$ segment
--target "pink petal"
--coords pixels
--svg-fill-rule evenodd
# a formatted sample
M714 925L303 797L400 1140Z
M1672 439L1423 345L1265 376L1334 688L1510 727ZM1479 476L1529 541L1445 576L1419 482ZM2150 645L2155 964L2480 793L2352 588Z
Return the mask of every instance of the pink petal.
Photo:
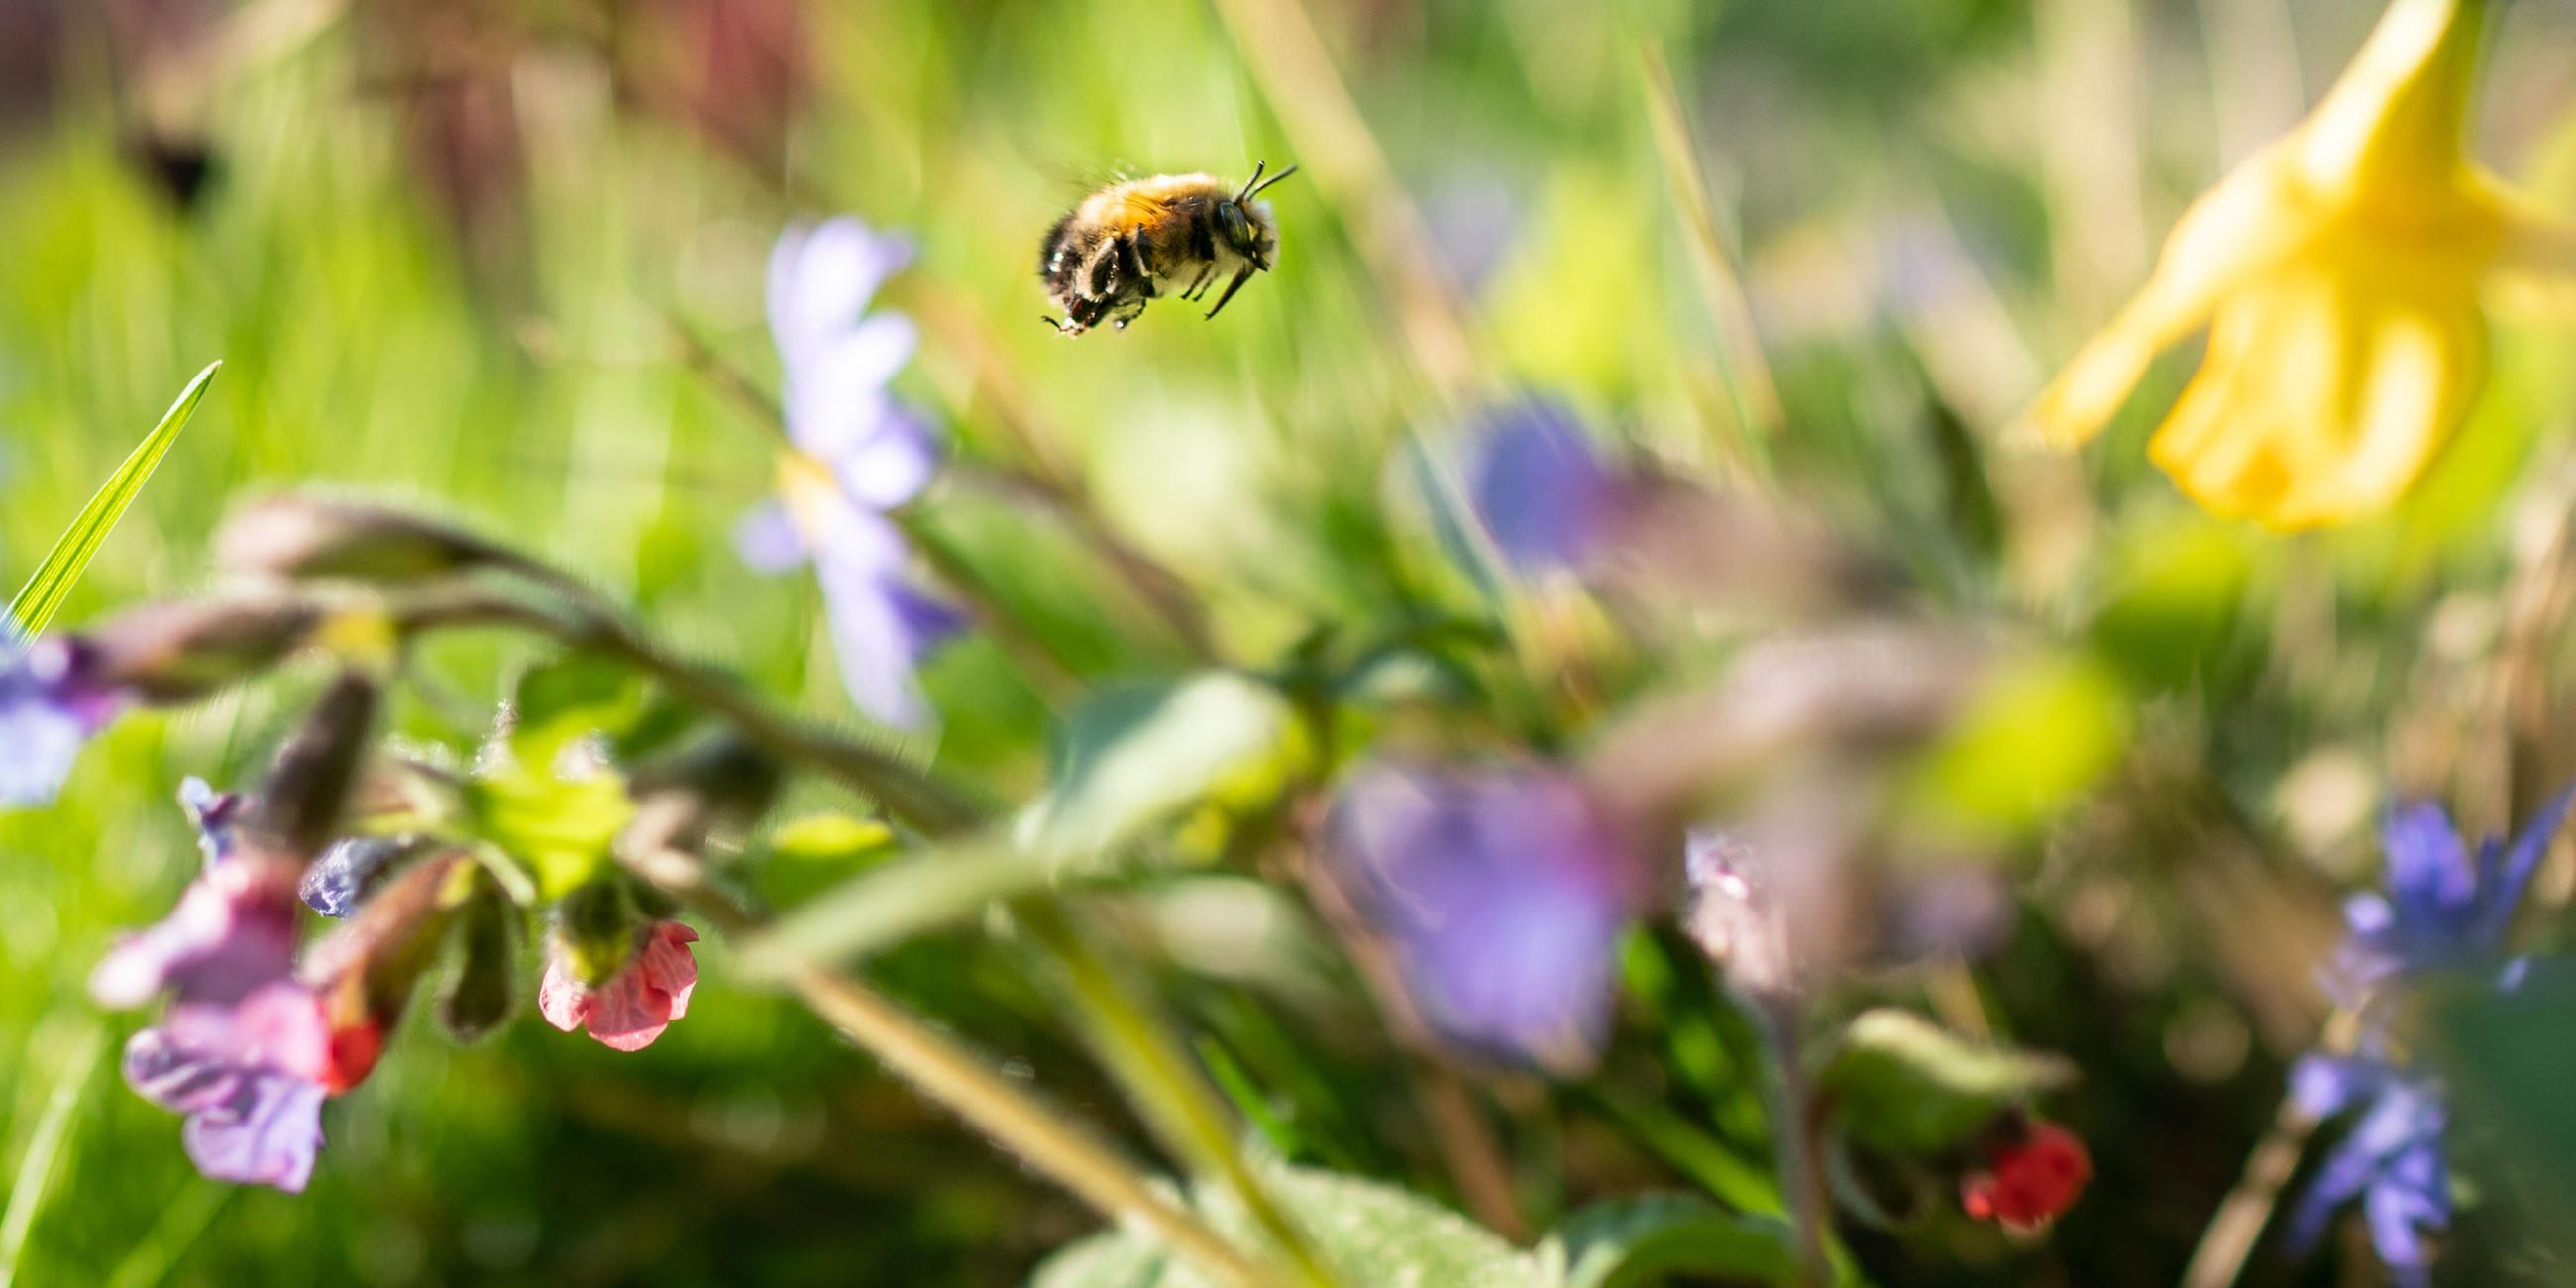
M580 1028L589 1017L593 1004L585 989L573 978L563 962L558 958L549 962L541 980L538 996L538 1008L545 1019L560 1031L573 1032Z
M619 1051L637 1051L655 1042L670 1022L683 1016L698 973L688 945L698 939L697 933L679 922L663 922L650 927L641 937L636 955L598 990L581 990L567 973L562 978L563 990L580 998L562 1007L564 1015L586 1025L592 1038ZM548 1018L569 1031L572 1026L548 1010ZM547 984L554 984L558 970L549 967ZM540 1009L547 1010L545 988L541 986Z
M646 983L640 972L630 965L592 997L588 1026L591 1037L616 1050L633 1052L649 1045L659 1037L672 1017L670 995Z

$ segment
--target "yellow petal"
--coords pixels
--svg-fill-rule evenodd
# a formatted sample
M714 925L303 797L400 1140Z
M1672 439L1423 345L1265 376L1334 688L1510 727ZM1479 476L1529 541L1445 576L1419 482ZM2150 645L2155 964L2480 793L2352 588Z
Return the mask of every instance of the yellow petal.
M2422 182L2443 183L2461 164L2461 138L2486 5L2484 0L2394 0L2353 60L2295 134L2298 158L2312 180L2323 185L2371 186L2399 192Z
M2485 328L2470 284L2445 264L2425 259L2359 257L2364 247L2338 247L2336 253L2308 256L2225 303L2219 313L2205 365L2148 448L2151 456L2188 495L2213 512L2288 530L2343 522L2390 506L2411 486L2460 424L2485 377Z
M2489 272L2489 296L2499 309L2538 320L2564 322L2576 321L2576 225L2547 211L2518 190L2481 175L2476 188L2478 198L2489 206L2499 230Z
M2062 448L2077 446L2099 433L2119 408L2158 352L2200 327L2223 296L2295 249L2308 236L2316 218L2284 170L2288 156L2277 146L2258 154L2195 202L2169 235L2150 280L2108 325L2082 347L2026 413L2025 422L2045 443Z

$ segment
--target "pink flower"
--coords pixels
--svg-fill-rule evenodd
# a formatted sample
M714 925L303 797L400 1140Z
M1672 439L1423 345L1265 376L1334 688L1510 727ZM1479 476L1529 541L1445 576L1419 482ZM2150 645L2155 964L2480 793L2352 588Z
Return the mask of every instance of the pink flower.
M181 1002L158 1025L138 1031L125 1048L123 1066L126 1079L145 1099L186 1117L182 1140L197 1169L209 1177L300 1192L309 1180L322 1139L319 1111L332 1086L334 1055L319 1000L310 990L288 980L264 985L235 1003Z
M605 983L596 987L581 984L563 953L552 956L541 982L537 1005L547 1021L566 1033L585 1027L593 1038L612 1048L632 1052L652 1044L670 1023L683 1017L698 973L688 945L700 938L692 929L678 922L658 922L640 931L634 955Z
M182 1003L232 1004L292 972L297 937L294 865L269 854L236 848L231 831L241 808L241 798L216 792L193 778L183 788L182 801L199 830L206 863L166 920L117 941L100 961L91 979L91 991L101 1005L119 1009L139 1007L165 991L175 991Z

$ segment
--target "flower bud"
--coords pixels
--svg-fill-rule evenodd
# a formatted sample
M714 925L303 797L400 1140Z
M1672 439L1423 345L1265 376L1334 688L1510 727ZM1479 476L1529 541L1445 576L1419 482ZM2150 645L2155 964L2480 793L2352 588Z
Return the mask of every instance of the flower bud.
M322 996L330 1025L332 1068L325 1083L337 1091L364 1079L453 921L473 872L467 857L452 853L408 867L369 898L343 928L313 947L298 971Z
M2094 1174L2089 1155L2079 1138L2056 1124L2015 1116L1989 1144L1982 1163L1961 1181L1960 1198L1962 1210L1973 1219L1994 1222L2012 1231L2041 1229L2072 1206Z
M595 881L579 887L560 901L551 945L552 967L561 967L579 985L596 988L605 984L626 964L634 949L639 920L619 881Z
M353 671L343 673L322 695L295 734L280 751L256 797L254 812L246 824L248 830L302 859L317 854L337 836L371 736L379 694L374 680Z
M515 937L515 913L496 884L483 880L458 913L459 961L456 972L440 1002L439 1015L442 1023L459 1042L473 1042L507 1020L513 1000L512 956Z
M779 770L765 755L738 739L728 736L706 741L664 762L637 772L630 790L636 801L635 816L617 841L619 852L631 861L649 861L659 854L700 855L711 835L721 829L745 827L767 810L779 787Z
M418 856L424 848L415 838L364 836L347 838L332 843L306 867L297 890L302 901L320 915L331 918L346 918L356 911L379 885L392 876L404 860Z
M236 511L215 537L217 564L227 570L297 579L343 579L377 583L400 583L447 574L490 561L499 553L489 542L431 520L385 508L288 495L267 498Z
M153 604L124 613L84 635L91 667L98 683L159 705L192 702L226 685L272 667L304 645L320 620L320 612L309 603L271 593Z

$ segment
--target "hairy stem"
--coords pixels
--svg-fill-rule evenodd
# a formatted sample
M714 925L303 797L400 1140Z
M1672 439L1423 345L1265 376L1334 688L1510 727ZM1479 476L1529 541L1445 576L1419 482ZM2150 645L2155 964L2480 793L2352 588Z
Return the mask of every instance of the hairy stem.
M533 563L517 571L571 601L564 616L502 595L472 595L415 605L402 619L409 630L462 625L508 625L536 631L572 647L616 658L661 683L674 696L731 724L746 740L779 760L820 771L877 800L889 814L931 836L952 835L989 820L990 810L929 773L867 746L809 727L774 709L727 675L675 656L605 610L564 573ZM1015 909L1038 943L1066 972L1102 1052L1145 1117L1191 1167L1213 1173L1233 1191L1293 1266L1295 1284L1326 1288L1339 1282L1244 1158L1225 1108L1173 1041L1052 903L1029 899ZM779 974L814 1009L906 1077L1112 1215L1132 1215L1132 1192L1107 1205L1109 1181L1089 1171L1064 1173L1056 1167L1091 1168L1106 1152L1078 1153L1065 1139L1027 1136L1031 1123L1053 1124L1048 1112L906 1014L856 983L804 960L786 962ZM652 881L693 899L729 930L752 929L746 916L659 862L638 865Z
M1127 989L1093 944L1053 901L1032 899L1014 906L1014 914L1025 931L1055 960L1105 1062L1167 1147L1197 1170L1214 1174L1231 1189L1288 1263L1295 1282L1325 1288L1340 1282L1305 1232L1268 1191L1245 1157L1231 1116L1174 1038Z
M863 983L806 960L788 963L780 976L809 1008L911 1085L1111 1219L1140 1224L1200 1268L1226 1282L1260 1288L1284 1283L1151 1185L1137 1167L1059 1107L1048 1105L996 1073L986 1062L915 1015ZM705 885L695 857L666 852L643 857L629 866L737 939L758 933L758 921L729 899Z
M891 816L932 836L962 831L983 817L985 810L962 790L882 750L811 725L774 709L729 675L675 655L602 609L588 607L593 598L583 591L566 615L494 593L420 600L404 608L400 622L407 632L473 626L509 626L547 636L568 648L610 656L650 676L678 698L728 723L746 739L777 759L811 768L876 801ZM580 589L565 573L533 563L524 571L558 594Z
M1792 994L1767 993L1747 996L1771 1066L1773 1102L1771 1121L1776 1142L1776 1165L1781 1193L1795 1231L1799 1283L1807 1288L1819 1288L1832 1281L1826 1250L1826 1233L1830 1218L1815 1131L1814 1109L1803 1066L1797 1002Z

